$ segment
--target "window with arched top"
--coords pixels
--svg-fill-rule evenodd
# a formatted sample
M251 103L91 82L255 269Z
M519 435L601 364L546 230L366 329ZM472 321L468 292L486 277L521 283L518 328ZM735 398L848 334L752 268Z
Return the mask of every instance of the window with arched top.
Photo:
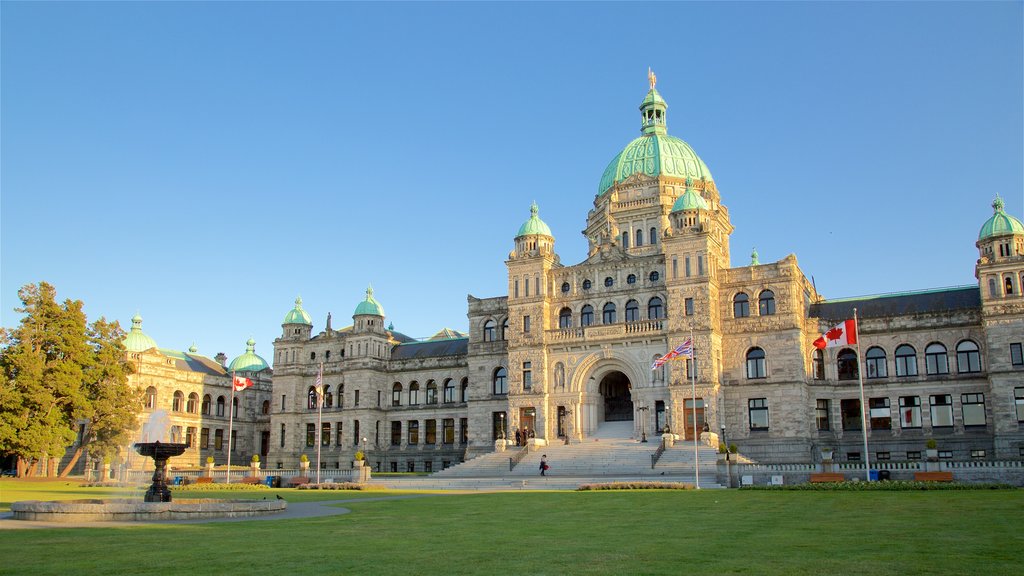
M616 322L616 307L614 303L609 302L604 305L602 312L602 324L612 324Z
M401 399L403 391L403 387L401 383L395 382L392 388L392 406L401 406Z
M188 398L186 408L186 412L191 413L196 413L198 408L199 402L199 396L195 393L191 393Z
M638 248L639 247L643 245L643 230L641 229L637 229L635 233L635 244Z
M183 411L184 405L184 395L181 391L177 390L173 393L172 402L172 412L179 412Z
M426 385L425 399L425 403L429 405L432 404L437 404L437 386L434 380L429 380Z
M1004 284L1004 293L1007 295L1014 295L1013 276L1006 276Z
M225 399L223 396L219 396L216 401L216 416L221 417L225 416Z
M625 312L625 322L634 322L640 320L639 313L639 306L637 301L631 299L626 303Z
M957 371L960 373L975 373L981 371L980 350L977 344L970 340L964 340L957 344L956 350L957 356Z
M857 355L853 350L847 348L840 351L837 356L837 371L839 380L845 380L858 379L859 375L859 369Z
M812 368L813 378L816 380L825 380L825 359L823 350L815 349L812 358Z
M204 395L202 402L201 409L201 413L204 415L210 415L211 407L211 395Z
M313 410L317 409L318 403L317 393L314 386L310 386L307 391L307 408Z
M649 231L649 242L652 246L653 245L657 244L657 232L655 227L651 227Z
M564 329L572 327L572 312L570 308L566 307L560 310L559 315L559 328Z
M774 292L771 290L763 290L759 296L759 315L763 316L770 315L774 315L776 312L776 308Z
M649 275L649 281L653 283L653 282L657 282L659 280L660 276L659 272L655 271L651 271Z
M940 343L931 343L925 348L926 371L927 375L943 375L949 373L947 350L945 346Z
M663 362L662 364L653 369L653 378L655 382L664 382L665 378L665 366ZM655 354L652 358L652 366L655 366L657 362L661 357L661 355Z
M750 313L749 304L749 298L747 294L740 292L734 296L734 318L740 318L749 317Z
M748 379L761 379L766 378L766 356L763 349L756 347L750 349L746 355L746 371Z
M270 413L270 401L265 399L262 403L261 412L264 415L269 415Z
M323 391L323 407L328 408L333 408L333 393L329 385L325 385Z
M997 288L997 284L995 278L988 278L988 283L989 293L990 297L994 297L998 296Z
M232 416L233 418L237 418L238 416L239 400L237 397L232 399Z
M155 409L157 405L157 391L155 387L150 386L146 389L145 398L145 408L150 409Z
M509 326L509 322L507 318L505 318L502 323L501 330L501 340L507 340L507 333Z
M592 285L591 281L589 279L582 281L582 289L587 290L591 289Z
M580 316L581 318L581 327L586 327L592 325L594 320L594 310L592 306L587 304L582 307Z
M489 318L484 324L483 331L483 342L491 342L496 340L496 333L497 325L495 321Z
M493 394L498 395L503 395L508 394L507 371L504 367L499 367L494 370L492 381L492 386Z
M409 392L409 405L412 406L418 405L420 403L419 396L420 387L418 382L414 381L410 383Z
M916 359L916 351L913 346L906 344L902 344L896 348L894 355L896 370L896 376L901 377L916 376L918 373Z
M655 296L650 299L648 303L648 319L659 319L664 318L664 308L662 298Z
M561 291L564 295L564 293L568 293L570 290L570 285L568 282L564 282L561 286Z
M622 234L622 242L623 248L629 248L629 244L630 236L628 231L623 231Z
M885 351L880 347L870 347L865 354L866 374L868 378L883 378L887 377L887 360Z
M460 391L460 402L464 403L468 402L468 397L469 383L468 378L463 378L461 382Z
M443 403L456 403L456 394L455 383L450 379L446 379L443 385Z
M614 279L610 276L605 278L604 283L605 287L612 287L614 283Z

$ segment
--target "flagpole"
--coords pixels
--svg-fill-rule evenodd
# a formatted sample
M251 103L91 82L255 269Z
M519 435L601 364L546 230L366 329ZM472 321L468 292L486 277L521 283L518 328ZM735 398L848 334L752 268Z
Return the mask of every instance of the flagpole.
M697 369L695 349L692 326L690 340L691 343L690 356L692 368L691 380L692 390L693 414L695 466L695 477L696 489L700 490L699 479L699 455L698 428L696 416L696 395L695 388Z
M317 387L318 419L317 430L317 466L316 483L320 485L321 467L322 425L322 409L324 396L322 379L323 363L321 362L319 366L319 372L318 377L319 383Z
M229 419L228 442L227 470L226 475L226 484L230 484L231 466L232 439L234 405L235 383L235 371L232 371L231 386L231 398L229 408Z
M867 412L868 408L865 402L863 378L863 372L865 367L863 363L863 357L861 353L859 321L856 308L854 308L854 326L857 342L858 370L858 374L860 394L863 444L866 469L866 480L870 481L870 458L868 446L868 440L867 429L868 421Z

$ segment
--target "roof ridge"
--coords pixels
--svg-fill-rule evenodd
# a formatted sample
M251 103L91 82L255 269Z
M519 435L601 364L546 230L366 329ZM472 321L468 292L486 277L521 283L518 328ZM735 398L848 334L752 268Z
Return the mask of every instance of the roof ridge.
M962 285L925 289L896 292L881 293L821 300L815 304L835 303L873 299L915 295L922 294L957 291L957 290L978 289L978 285Z

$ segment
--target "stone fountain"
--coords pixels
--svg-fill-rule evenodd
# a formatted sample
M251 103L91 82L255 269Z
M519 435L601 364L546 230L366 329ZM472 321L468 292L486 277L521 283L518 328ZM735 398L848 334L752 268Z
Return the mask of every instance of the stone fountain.
M188 444L178 443L163 443L156 441L133 444L136 451L140 455L153 458L155 463L155 470L152 478L153 482L144 496L144 502L172 502L171 492L166 482L166 463L169 458L183 454Z

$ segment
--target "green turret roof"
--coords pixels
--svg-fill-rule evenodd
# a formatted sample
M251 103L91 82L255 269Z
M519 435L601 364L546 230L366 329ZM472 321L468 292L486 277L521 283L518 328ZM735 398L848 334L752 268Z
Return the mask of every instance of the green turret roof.
M981 228L978 240L980 241L991 237L1009 234L1024 234L1024 225L1017 218L1005 213L1003 200L998 195L991 205L994 211L994 215L987 220Z
M231 361L228 368L231 372L258 372L266 369L269 367L265 360L254 352L255 342L251 337L246 344L246 352L240 356Z
M520 227L516 237L531 235L544 235L553 237L550 229L547 224L542 221L539 217L539 209L535 201L531 206L531 217Z
M365 315L385 316L382 306L374 299L372 286L369 286L366 291L366 298L355 308L354 316Z
M156 342L142 331L142 317L137 313L132 319L132 326L129 333L124 337L124 345L127 351L134 352L139 352L155 348L157 348Z
M692 181L687 178L687 189L675 202L672 208L672 212L688 210L708 210L709 207L705 199L691 187Z
M295 305L293 309L286 314L283 324L304 324L312 327L312 322L310 317L307 312L303 310L301 297L297 297L295 300Z

